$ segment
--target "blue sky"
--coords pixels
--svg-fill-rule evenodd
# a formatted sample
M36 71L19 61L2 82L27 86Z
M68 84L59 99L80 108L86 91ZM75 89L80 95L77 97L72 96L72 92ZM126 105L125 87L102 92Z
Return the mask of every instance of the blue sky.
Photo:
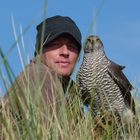
M111 0L47 0L49 1L41 0L36 1L32 0L26 0L22 1L16 0L8 1L10 0L5 0L1 1L0 8L0 15L1 19L0 26L0 46L6 56L16 76L21 72L22 68L17 46L15 46L9 54L8 52L15 42L14 32L15 29L17 37L21 34L20 29L22 28L23 32L29 26L24 35L24 46L26 55L29 59L33 57L34 48L36 35L36 25L42 21L44 17L49 17L55 15L63 15L71 17L76 23L80 29L83 36L82 41L84 41L87 35L92 34L97 34L102 40L104 44L105 50L108 57L117 63L127 66L124 71L129 80L133 83L139 86L140 84L140 22L140 7L139 9L140 1L138 0L119 0L115 1ZM0 78L0 95L4 91L1 80ZM4 72L1 59L0 57L0 67ZM19 42L19 45L20 51L23 43ZM28 64L28 61L24 62Z

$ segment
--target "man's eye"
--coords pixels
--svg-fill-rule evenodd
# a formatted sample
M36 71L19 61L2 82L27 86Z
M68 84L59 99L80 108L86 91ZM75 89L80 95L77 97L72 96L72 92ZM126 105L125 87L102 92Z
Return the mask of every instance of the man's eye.
M55 46L60 46L61 44L57 42L54 42L50 45Z
M76 51L78 51L78 48L76 44L69 44L68 47L69 45L69 50Z
M70 47L74 49L77 49L78 48L77 45L73 44L69 44Z
M56 49L60 47L61 47L61 43L57 42L54 42L50 44L51 47Z

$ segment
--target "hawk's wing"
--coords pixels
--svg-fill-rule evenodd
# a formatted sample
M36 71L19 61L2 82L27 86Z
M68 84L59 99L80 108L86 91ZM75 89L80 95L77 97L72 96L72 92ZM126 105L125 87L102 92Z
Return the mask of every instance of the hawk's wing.
M119 87L122 92L124 99L125 103L127 103L135 114L135 103L131 95L130 90L133 88L131 84L128 80L126 76L124 74L122 70L126 67L124 66L119 65L112 61L111 61L110 65L108 67L108 71L110 75L115 82Z

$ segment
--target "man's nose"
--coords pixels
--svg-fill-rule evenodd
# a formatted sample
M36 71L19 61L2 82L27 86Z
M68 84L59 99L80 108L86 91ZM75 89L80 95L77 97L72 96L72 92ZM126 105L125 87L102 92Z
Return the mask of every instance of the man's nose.
M67 45L65 44L64 43L60 50L60 54L62 55L69 56L69 50Z

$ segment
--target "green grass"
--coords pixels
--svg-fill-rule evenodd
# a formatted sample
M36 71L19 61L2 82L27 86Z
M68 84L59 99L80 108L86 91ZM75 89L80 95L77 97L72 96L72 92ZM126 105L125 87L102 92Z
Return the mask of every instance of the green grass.
M100 121L95 121L90 112L83 113L83 105L79 97L79 92L76 87L73 87L68 90L67 96L64 96L64 94L60 87L56 84L57 91L53 91L55 96L59 95L59 98L56 100L54 100L54 104L46 104L42 98L41 93L40 86L42 83L37 82L37 86L34 86L35 90L35 94L32 94L33 91L30 85L28 85L30 82L27 75L25 76L27 81L29 81L27 85L24 82L22 85L16 81L16 84L13 85L12 81L12 77L15 77L4 55L1 50L1 57L2 55L4 65L7 71L8 78L12 85L12 89L8 90L7 85L3 78L3 82L4 82L7 89L8 93L9 100L7 102L2 100L1 99L0 117L1 129L0 131L1 139L3 138L7 140L33 140L31 139L38 140L55 140L59 139L66 140L84 140L89 139L87 140L99 139L103 140L122 139L129 139L138 140L139 138L140 128L139 124L140 118L140 113L137 114L137 120L135 119L126 123L122 118L121 126L117 121L113 120L111 125L108 122L109 117L106 115L105 119L106 125L105 129L101 128L99 124ZM69 99L69 102L66 100Z

